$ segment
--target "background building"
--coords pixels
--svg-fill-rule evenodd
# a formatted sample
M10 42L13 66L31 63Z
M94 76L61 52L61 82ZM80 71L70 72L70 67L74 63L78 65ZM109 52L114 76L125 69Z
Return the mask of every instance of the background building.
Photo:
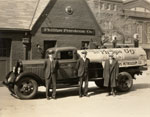
M149 59L150 59L150 3L144 0L123 0L125 1L119 0L87 0L88 3L93 13L102 29L105 33L109 40L108 43L110 43L112 38L111 39L112 35L117 35L118 42L120 43L129 44L133 44L133 35L136 33L138 33L139 37L140 46L142 46L145 50Z

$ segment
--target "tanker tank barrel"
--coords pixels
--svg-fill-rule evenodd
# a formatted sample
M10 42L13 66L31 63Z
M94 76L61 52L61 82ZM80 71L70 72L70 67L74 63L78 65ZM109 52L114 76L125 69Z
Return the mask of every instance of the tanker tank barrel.
M124 67L137 66L143 66L147 64L147 58L146 53L143 48L139 48L141 47L137 48L119 48L103 49L89 49L85 50L87 51L87 56L90 60L92 62L96 62L101 63L106 60L108 59L108 55L110 51L112 51L114 55L114 57L118 60L119 64L120 67ZM78 54L81 55L81 52L84 50L78 50Z

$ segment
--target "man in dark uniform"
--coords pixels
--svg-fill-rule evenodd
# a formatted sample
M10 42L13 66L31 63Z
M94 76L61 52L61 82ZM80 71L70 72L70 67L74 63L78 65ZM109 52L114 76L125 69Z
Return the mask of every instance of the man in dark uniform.
M117 37L115 36L113 36L112 39L113 48L116 48L117 46Z
M36 45L38 49L39 54L40 53L41 54L41 58L44 58L44 52L40 45L38 44Z
M138 34L134 34L134 47L139 47L139 35Z
M113 53L114 52L109 52L109 59L105 61L104 71L103 72L104 82L104 86L109 88L109 92L108 95L112 95L115 96L115 90L116 84L116 80L118 76L119 72L119 66L118 61L114 58Z
M84 94L84 96L88 96L88 76L89 72L88 71L90 60L86 57L87 53L88 52L84 50L83 52L82 50L82 55L80 59L78 60L77 65L78 74L79 80L79 97L82 97ZM83 91L83 82L85 82L84 89Z
M58 61L53 58L54 51L50 50L48 53L48 58L45 62L44 67L45 75L45 79L46 83L45 81L46 85L46 98L49 99L50 99L49 96L49 90L52 85L52 98L55 99L56 99L56 80L58 68Z

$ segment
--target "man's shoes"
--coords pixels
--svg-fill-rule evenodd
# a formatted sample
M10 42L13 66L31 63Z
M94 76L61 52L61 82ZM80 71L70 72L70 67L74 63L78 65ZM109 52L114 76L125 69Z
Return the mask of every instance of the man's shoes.
M85 97L89 97L89 95L88 94L84 94Z
M112 94L115 98L116 95L115 92L112 92Z
M112 95L110 91L106 96L108 96Z
M50 100L50 97L47 96L47 98L46 96L47 100Z
M82 95L79 95L79 98L82 98Z
M52 99L56 99L56 96L52 96Z

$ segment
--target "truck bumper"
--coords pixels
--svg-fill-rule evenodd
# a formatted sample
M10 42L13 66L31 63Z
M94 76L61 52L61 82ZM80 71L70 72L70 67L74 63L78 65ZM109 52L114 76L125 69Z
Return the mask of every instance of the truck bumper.
M147 65L139 67L140 71L144 71L148 70L148 66Z
M6 86L13 95L14 93L14 87L15 81L14 83L15 79L14 77L13 77L9 74L8 74L3 82L2 82L4 86Z

